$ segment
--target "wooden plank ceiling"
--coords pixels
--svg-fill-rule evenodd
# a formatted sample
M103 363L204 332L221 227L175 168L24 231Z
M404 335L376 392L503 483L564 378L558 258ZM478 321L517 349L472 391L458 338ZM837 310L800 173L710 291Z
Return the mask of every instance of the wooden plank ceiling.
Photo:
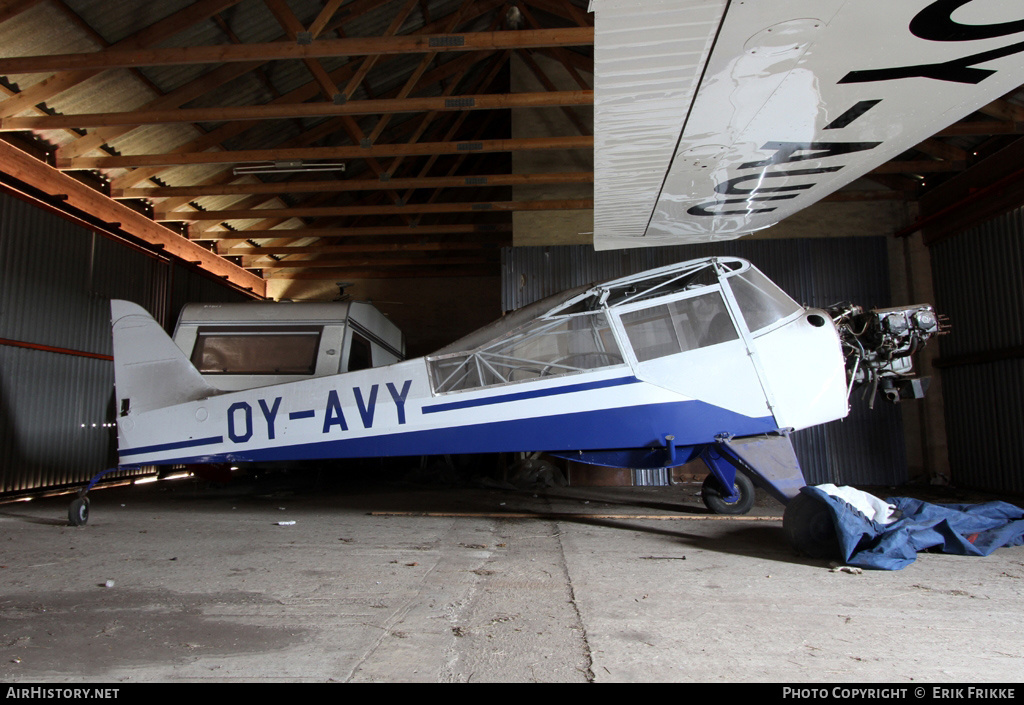
M182 241L169 251L257 293L268 278L315 279L496 275L502 246L510 244L514 210L591 209L590 199L514 200L511 189L518 185L592 184L592 172L512 173L512 152L592 148L592 123L578 107L592 105L593 19L583 0L212 0L137 3L126 0L8 0L0 6L0 148L17 147L43 160L3 159L7 183L32 186L41 197L71 204L155 247L168 249L168 238ZM937 135L869 175L879 189L843 189L833 200L917 199L930 188L1016 140L1024 124L1024 107L1008 96ZM528 108L564 111L575 130L557 137L511 138L512 112ZM517 55L546 91L510 93L511 56ZM558 87L542 66L555 66L575 85ZM71 193L84 186L100 197Z

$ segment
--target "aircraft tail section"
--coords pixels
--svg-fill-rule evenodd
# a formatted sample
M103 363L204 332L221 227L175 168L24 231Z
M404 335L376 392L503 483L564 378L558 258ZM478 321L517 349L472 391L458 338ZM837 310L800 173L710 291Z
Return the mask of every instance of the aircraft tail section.
M125 416L203 398L217 392L204 379L157 322L142 307L127 301L111 300L116 393L118 400L118 415Z

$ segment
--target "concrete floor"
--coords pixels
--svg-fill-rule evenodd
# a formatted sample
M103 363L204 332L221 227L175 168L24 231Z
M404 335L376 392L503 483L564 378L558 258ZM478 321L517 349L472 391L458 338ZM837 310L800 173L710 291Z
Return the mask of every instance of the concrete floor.
M1024 679L1024 548L1005 548L983 559L924 554L903 572L832 573L827 562L799 558L783 539L778 503L763 497L747 519L724 519L707 516L696 495L699 484L662 488L559 488L538 493L491 489L443 489L401 484L319 486L242 483L212 490L192 480L93 491L89 525L76 528L66 526L68 496L0 506L0 682L306 681L529 681L556 682L749 681L796 683L1018 682ZM543 513L543 518L502 518L506 512ZM402 512L436 512L449 516L408 515Z

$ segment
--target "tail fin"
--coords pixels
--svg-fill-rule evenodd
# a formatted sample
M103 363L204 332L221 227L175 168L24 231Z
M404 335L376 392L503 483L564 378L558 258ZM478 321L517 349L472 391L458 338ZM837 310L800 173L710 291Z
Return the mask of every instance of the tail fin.
M138 413L199 399L212 395L217 391L207 384L200 374L159 325L142 307L126 301L111 300L116 395L118 399L118 412L122 417L131 412Z

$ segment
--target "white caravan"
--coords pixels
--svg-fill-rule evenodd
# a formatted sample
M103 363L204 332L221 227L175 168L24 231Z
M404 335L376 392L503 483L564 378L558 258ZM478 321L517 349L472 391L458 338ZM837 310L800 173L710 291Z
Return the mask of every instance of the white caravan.
M254 302L239 303L192 303L183 307L173 335L173 340L211 387L222 390L237 390L329 375L395 363L404 359L404 340L401 330L370 303L355 301L325 302Z

